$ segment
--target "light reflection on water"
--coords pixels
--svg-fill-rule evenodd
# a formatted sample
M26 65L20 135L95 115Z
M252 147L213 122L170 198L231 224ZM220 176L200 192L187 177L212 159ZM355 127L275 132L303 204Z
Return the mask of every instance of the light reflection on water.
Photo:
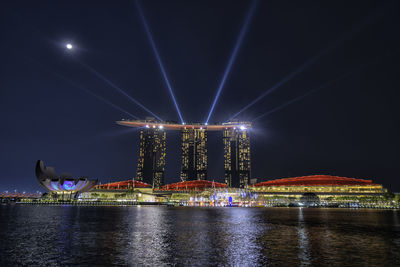
M300 263L301 266L309 265L312 262L310 261L309 244L308 235L305 222L304 221L303 210L304 209L300 208L298 214L298 231L299 251L299 256L298 256Z
M42 266L46 265L99 266L121 265L129 266L254 266L375 265L400 266L400 236L399 213L395 211L383 210L314 209L280 208L206 208L126 207L19 206L0 206L0 266L31 265Z

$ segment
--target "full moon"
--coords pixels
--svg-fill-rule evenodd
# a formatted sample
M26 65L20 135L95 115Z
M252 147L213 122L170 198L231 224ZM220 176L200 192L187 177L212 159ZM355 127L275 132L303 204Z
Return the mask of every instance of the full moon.
M68 43L67 45L66 43L66 48L70 50L73 48L72 44Z

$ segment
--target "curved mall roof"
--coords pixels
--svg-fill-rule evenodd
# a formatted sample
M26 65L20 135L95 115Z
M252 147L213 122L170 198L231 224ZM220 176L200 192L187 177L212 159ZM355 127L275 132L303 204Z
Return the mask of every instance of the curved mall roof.
M377 185L371 181L373 180L368 180L351 178L334 176L326 175L313 175L311 176L307 176L290 178L286 178L267 181L254 184L253 186L257 187L268 186L329 186L352 185Z
M220 183L212 181L204 180L193 180L189 181L179 182L162 186L161 190L203 190L207 188L223 188L228 186L224 183Z
M142 128L140 127L149 128L155 128L167 130L175 130L192 129L209 130L214 131L218 131L226 129L238 129L245 130L251 128L252 124L249 122L231 122L219 124L192 123L182 124L177 123L173 122L159 122L152 120L122 120L120 121L116 121L117 124L130 127L135 127Z
M122 189L120 190L128 189L132 189L132 188L134 184L134 188L148 188L152 186L148 184L140 181L134 180L126 180L124 181L123 181L108 183L95 186L95 189Z

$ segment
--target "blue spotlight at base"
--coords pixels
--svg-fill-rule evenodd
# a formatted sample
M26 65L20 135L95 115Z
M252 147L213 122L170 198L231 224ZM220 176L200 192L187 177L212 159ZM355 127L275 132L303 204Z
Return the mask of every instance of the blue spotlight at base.
M212 114L218 99L224 86L226 80L229 74L236 57L239 49L243 41L243 39L248 29L248 27L252 18L254 14L257 3L257 0L254 0L252 3L245 19L245 21L242 27L237 40L234 47L232 54L229 60L224 73L220 84L218 88L217 93L215 97L211 107L207 118L205 123L208 123L210 118Z
M138 101L132 97L123 90L97 71L95 69L79 60L76 61L78 62L87 69L99 78L105 82L113 88L119 92L133 102L152 115L156 118L161 121L163 121L161 118L147 108Z
M140 5L138 0L136 0L136 5L143 24L148 38L155 56L163 76L165 82L175 106L176 110L181 121L181 123L184 123L183 117L178 106L178 104L176 100L169 80L164 67L160 56L150 31L149 27L147 23L142 9Z

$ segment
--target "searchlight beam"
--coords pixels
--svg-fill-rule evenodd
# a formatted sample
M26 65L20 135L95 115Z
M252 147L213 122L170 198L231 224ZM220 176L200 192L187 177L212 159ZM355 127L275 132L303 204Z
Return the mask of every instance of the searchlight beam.
M172 88L161 59L153 38L149 27L146 20L142 9L138 0L136 0L136 5L143 24L148 38L155 56L166 84L170 94L179 117L182 124L184 123L183 117L178 106L178 104L174 95Z
M152 115L159 120L162 121L162 119L150 110L143 105L138 101L132 97L127 93L108 79L93 68L85 63L79 60L77 60L81 65L91 72L100 79L102 80L110 86L126 97L144 110L151 114Z
M271 114L284 108L285 107L298 101L313 93L321 90L326 88L339 81L346 78L351 75L355 73L360 72L366 68L376 63L378 61L374 60L370 62L371 63L361 65L357 68L347 72L337 77L310 91L305 94L295 98L259 116L252 120L252 122L253 122ZM383 57L379 57L378 60L380 59Z
M70 79L49 68L45 66L40 62L32 58L28 57L23 57L30 60L45 70L57 77L69 83L73 86L95 97L101 101L118 110L126 114L135 119L138 119L138 117L134 115L115 104L100 96L96 94L90 90L76 83Z
M286 76L280 81L265 91L251 102L228 119L231 120L255 104L266 96L273 92L292 79L302 72L307 69L316 62L323 56L329 53L340 45L347 40L352 38L354 34L359 33L362 29L376 20L376 18L382 16L383 12L381 11L368 16L363 20L354 26L348 31L343 34L331 44L326 47L313 57L301 65L295 70Z
M215 107L217 102L231 69L237 55L239 49L243 41L243 39L248 29L248 27L254 14L257 3L257 0L254 0L251 5L246 17L245 20L235 44L232 54L229 60L224 73L213 102L206 120L206 123L208 123L211 116Z
M126 114L135 119L138 119L138 117L125 110L117 105L102 97L96 94L90 90L76 83L62 75L54 72L52 72L54 75L60 78L69 83L75 87L95 97L101 101L114 108Z

